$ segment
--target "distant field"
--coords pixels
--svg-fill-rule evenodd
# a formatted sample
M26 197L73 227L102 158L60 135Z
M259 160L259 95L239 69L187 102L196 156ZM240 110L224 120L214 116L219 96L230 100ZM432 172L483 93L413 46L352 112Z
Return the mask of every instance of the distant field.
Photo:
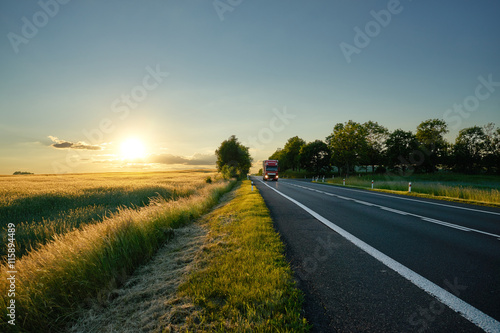
M216 176L214 171L183 171L179 172L121 173L54 175L34 175L0 176L0 238L5 240L6 226L13 222L16 226L17 257L21 257L29 250L45 243L55 235L62 234L87 224L100 222L105 217L117 212L122 208L141 207L148 205L155 198L162 198L168 200L190 196L199 189L206 185L206 178ZM0 258L5 256L7 247L0 247Z
M346 179L346 185L367 188L371 188L371 182L374 181L374 188L377 189L408 192L409 183L412 182L412 193L438 197L471 201L476 203L495 204L500 204L500 176L488 175L468 175L448 173L436 173L434 174L414 174L410 176L386 175L364 175L352 176ZM343 185L343 177L336 177L325 181L332 184Z
M90 299L106 298L109 292L123 283L138 266L148 260L160 246L173 237L175 229L201 216L217 203L220 197L234 186L234 182L217 179L214 171L187 171L186 172L122 173L52 176L18 176L0 177L0 201L2 244L9 239L6 231L8 222L15 224L15 267L7 264L6 257L2 258L0 277L0 313L8 313L7 308L12 282L7 279L15 268L15 311L17 326L8 325L5 315L0 317L0 332L61 331L68 319L75 315L75 309ZM35 249L26 251L31 246Z

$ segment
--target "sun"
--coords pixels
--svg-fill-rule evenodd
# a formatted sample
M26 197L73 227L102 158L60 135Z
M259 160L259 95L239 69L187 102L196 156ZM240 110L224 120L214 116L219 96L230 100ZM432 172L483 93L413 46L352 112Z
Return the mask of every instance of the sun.
M140 159L145 157L146 155L146 150L144 145L142 141L138 139L134 138L130 138L122 142L121 147L121 153L123 158L132 160L135 159Z

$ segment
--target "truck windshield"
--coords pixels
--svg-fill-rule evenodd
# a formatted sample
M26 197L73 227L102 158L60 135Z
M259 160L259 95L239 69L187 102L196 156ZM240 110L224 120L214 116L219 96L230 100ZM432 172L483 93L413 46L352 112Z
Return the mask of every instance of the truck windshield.
M267 166L266 169L266 171L278 171L278 167L276 166Z

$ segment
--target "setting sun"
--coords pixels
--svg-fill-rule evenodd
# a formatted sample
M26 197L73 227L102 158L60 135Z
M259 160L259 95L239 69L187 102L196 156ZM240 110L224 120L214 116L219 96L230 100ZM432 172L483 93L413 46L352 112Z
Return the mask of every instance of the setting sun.
M146 155L146 150L144 145L143 142L135 138L130 138L121 143L121 153L124 159L137 159L144 158Z

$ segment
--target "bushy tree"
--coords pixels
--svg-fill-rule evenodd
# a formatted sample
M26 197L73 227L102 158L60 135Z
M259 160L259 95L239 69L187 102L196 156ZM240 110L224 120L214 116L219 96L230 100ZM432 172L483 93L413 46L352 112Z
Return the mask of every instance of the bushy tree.
M386 148L385 144L387 139L389 135L389 130L385 127L376 123L378 122L369 121L363 124L366 132L366 147L365 156L361 159L365 161L366 165L372 165L372 173L375 169L375 166L384 164L384 155Z
M448 133L447 125L444 120L436 119L429 119L419 124L417 128L416 137L419 142L419 148L422 152L424 157L425 157L420 166L427 172L433 172L436 170L436 166L442 162L442 158L446 149L447 144L444 138L444 134Z
M301 166L309 172L313 172L318 174L325 173L330 171L330 151L326 143L320 140L316 140L314 141L302 146L300 152L300 160Z
M483 157L484 155L485 157L487 137L482 128L478 126L474 126L460 130L455 142L454 149L454 154L455 169L461 172L472 173L480 171Z
M284 150L281 148L277 148L277 150L267 159L275 160L279 160L280 169L284 171L285 170L289 168L286 157L285 156Z
M283 151L282 157L287 166L287 169L290 168L294 171L300 169L300 153L301 149L306 143L305 141L297 136L296 136L289 139L285 145Z
M216 150L217 162L216 161L217 170L222 173L223 177L228 178L232 178L234 177L241 178L247 175L250 169L252 161L252 158L249 153L249 148L244 146L240 143L238 141L234 134L229 139L222 142L220 147Z
M405 171L410 167L414 167L416 163L416 153L418 150L418 141L415 135L410 131L405 131L401 129L397 129L391 133L386 141L386 148L387 146L386 157L387 165L391 168L400 169L404 175Z
M367 136L366 128L362 125L351 120L344 124L338 123L334 126L333 133L326 138L327 143L332 155L332 164L343 170L343 173L349 174L350 171L354 170L354 167L362 164L363 159L366 155L367 147L366 134Z
M495 128L495 123L489 123L483 127L484 132L486 137L485 148L485 155L483 159L483 164L487 169L490 173L500 173L500 128Z

